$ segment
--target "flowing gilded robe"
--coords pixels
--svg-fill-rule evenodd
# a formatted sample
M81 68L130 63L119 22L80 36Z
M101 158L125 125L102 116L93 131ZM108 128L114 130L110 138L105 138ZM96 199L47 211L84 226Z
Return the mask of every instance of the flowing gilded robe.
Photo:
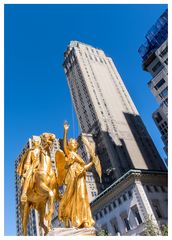
M74 156L70 155L67 160L66 163L66 168L68 169L67 174L65 178L65 182L66 188L63 196L59 206L59 220L70 220L73 227L83 227L85 222L86 223L87 223L89 227L93 226L95 222L94 221L92 217L91 211L89 203L87 190L86 185L86 173L85 171L83 172L85 164L83 160L78 161L78 159Z

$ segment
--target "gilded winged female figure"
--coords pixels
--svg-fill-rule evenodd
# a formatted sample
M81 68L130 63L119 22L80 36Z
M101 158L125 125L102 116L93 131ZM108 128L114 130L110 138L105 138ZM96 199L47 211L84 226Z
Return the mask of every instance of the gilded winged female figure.
M90 227L94 225L94 221L92 215L89 203L88 195L86 185L86 172L94 163L93 159L90 163L86 164L77 152L78 144L77 140L71 138L67 143L67 133L69 126L66 122L64 125L64 137L63 141L64 147L64 152L60 151L56 153L56 164L58 171L58 177L59 181L58 184L60 185L65 184L65 191L59 205L59 220L64 221L66 227L73 226L71 227L76 227L80 228L85 227Z

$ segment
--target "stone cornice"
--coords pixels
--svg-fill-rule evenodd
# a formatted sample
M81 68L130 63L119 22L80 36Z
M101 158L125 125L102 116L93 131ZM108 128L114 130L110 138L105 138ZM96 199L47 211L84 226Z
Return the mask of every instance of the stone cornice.
M134 184L139 181L145 183L158 184L163 183L161 184L166 185L167 183L167 179L168 173L163 171L155 171L139 169L135 170L133 170L133 169L129 171L116 181L105 190L99 194L95 200L91 202L91 208L99 208L99 204L100 206L102 205L102 201L105 203L112 199L113 198L115 198L128 188ZM161 182L160 180L161 178Z

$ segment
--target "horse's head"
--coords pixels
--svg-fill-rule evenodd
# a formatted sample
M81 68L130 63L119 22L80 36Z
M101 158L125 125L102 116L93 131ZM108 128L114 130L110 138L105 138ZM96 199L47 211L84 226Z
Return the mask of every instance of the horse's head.
M39 137L41 137L45 150L47 147L48 149L50 145L52 145L56 137L55 134L49 133L44 133Z

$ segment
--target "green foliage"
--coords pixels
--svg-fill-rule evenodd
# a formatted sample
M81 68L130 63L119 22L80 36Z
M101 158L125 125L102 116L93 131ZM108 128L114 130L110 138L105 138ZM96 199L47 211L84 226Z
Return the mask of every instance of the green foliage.
M96 230L96 236L109 236L112 234L108 233L108 231L104 229L102 229L101 225L97 225L95 226Z
M148 236L158 236L159 234L159 228L153 223L152 218L153 217L148 217L145 223L145 227L146 227L145 231L145 235Z
M161 228L161 235L164 236L168 236L168 225L164 224L166 225L162 225Z
M159 228L157 225L156 226L152 219L153 218L149 216L146 221L145 224L145 235L148 236L168 236L168 225L163 225Z

